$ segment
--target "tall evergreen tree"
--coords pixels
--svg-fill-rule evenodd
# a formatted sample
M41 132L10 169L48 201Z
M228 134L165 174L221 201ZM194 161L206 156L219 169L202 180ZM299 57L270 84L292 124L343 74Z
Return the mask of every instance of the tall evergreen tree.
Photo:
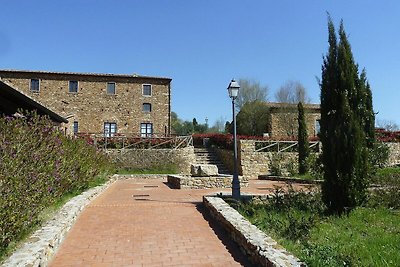
M298 152L299 170L299 174L304 174L308 171L307 160L307 159L309 155L309 145L308 138L307 127L305 119L304 108L302 102L299 102L298 105Z
M332 19L328 16L329 46L328 54L324 58L322 69L321 94L321 140L323 149L322 158L324 169L324 182L322 188L323 200L332 212L341 213L347 208L352 208L360 204L365 200L367 184L368 158L365 117L368 99L366 85L363 75L358 76L358 67L354 61L350 45L342 21L339 30L340 40L338 44Z
M361 88L364 95L363 100L363 113L362 111L363 127L366 135L367 147L370 149L372 149L374 145L375 141L375 114L373 110L372 95L371 89L366 77L366 72L364 68L360 76L360 88Z

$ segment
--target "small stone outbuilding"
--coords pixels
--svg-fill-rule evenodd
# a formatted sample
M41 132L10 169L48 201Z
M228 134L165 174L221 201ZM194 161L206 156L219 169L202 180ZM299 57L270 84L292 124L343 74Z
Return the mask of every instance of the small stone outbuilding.
M276 137L281 138L288 137L297 136L298 128L298 111L297 104L281 103L267 102L265 103L269 110L269 123L267 131L268 135L272 137ZM309 137L314 137L319 133L320 109L320 104L304 104L305 115L308 133Z

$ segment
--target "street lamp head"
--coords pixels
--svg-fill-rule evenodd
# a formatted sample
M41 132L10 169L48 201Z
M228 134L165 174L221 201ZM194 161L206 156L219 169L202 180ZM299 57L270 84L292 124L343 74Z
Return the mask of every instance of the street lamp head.
M233 79L232 79L227 89L228 89L229 96L230 98L235 99L237 98L240 87L240 85Z

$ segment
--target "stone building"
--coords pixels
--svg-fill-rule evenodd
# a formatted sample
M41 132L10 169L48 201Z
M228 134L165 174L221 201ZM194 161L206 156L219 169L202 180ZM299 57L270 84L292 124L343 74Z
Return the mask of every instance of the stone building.
M0 80L0 116L9 116L20 117L24 115L18 113L21 110L23 110L31 112L35 111L38 115L43 116L48 116L56 127L61 127L63 124L68 122L65 118L54 112L28 96L17 90L12 87L6 83Z
M11 70L0 70L0 79L20 91L67 119L65 126L66 133L104 133L108 136L127 133L141 134L141 136L155 136L168 135L170 131L171 93L171 78L165 78L134 75L116 74L77 73L63 72L29 71Z
M267 131L271 137L288 137L297 136L298 128L298 111L297 104L281 103L267 102L266 105L269 110L269 123ZM320 104L305 104L304 106L307 129L309 137L317 136L319 132L320 108Z

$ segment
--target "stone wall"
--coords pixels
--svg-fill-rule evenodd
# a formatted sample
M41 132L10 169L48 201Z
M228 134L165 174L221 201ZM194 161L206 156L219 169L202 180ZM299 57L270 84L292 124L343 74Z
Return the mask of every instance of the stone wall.
M389 148L389 156L388 165L391 166L396 165L400 165L400 143L385 143Z
M242 171L241 174L248 179L258 179L259 175L271 174L271 165L273 160L279 160L281 166L283 170L286 175L290 168L296 168L296 166L288 166L292 163L296 164L298 155L293 152L284 152L280 153L272 152L255 152L255 140L240 140L238 148L238 155L241 168Z
M170 121L170 78L156 78L130 75L114 75L67 73L27 72L0 71L0 77L14 87L60 115L66 117L70 121L66 127L67 132L72 132L74 120L78 122L79 132L102 133L104 126L104 122L117 123L117 133L140 133L141 123L153 123L153 133L169 133ZM30 79L40 79L40 92L34 92L30 90ZM152 96L144 96L142 92L143 83L152 85ZM69 92L69 81L78 81L78 93ZM116 94L107 94L107 82L114 82ZM143 103L151 103L151 112L143 112Z
M221 188L232 188L232 179L233 179L232 175L223 175L207 177L186 176L172 175L168 175L167 179L168 183L172 188L179 189L198 189ZM241 188L242 187L248 187L248 180L241 176L239 178Z
M274 137L297 136L298 128L298 113L297 109L292 112L289 109L287 112L271 113L270 116L270 136ZM320 113L313 113L309 112L305 113L305 117L306 121L308 136L313 137L317 135L316 123L320 118Z
M232 150L217 148L215 148L216 150L217 155L229 172L233 174L234 172L233 152ZM239 165L238 168L239 175L242 175L242 169L240 164L237 165Z
M234 209L227 204L223 199L218 197L204 196L203 198L203 202L210 215L222 226L233 241L236 242L241 249L255 266L306 266L297 258L288 252L273 239L260 230L241 215Z
M274 160L279 160L284 175L289 175L290 169L297 170L298 154L297 152L283 152L279 153L273 152L256 152L255 146L256 140L240 140L238 146L239 175L242 175L248 179L258 179L259 175L271 175L271 165ZM391 166L400 164L400 143L385 143L389 148L389 160L388 165ZM217 149L217 152L220 158L228 169L229 170L233 170L233 152L225 149Z
M142 168L151 168L157 166L175 165L178 167L178 171L183 174L190 174L191 168L191 164L196 162L194 151L194 147L190 146L185 148L175 149L107 149L106 152L115 163L122 167L127 168L139 169Z

